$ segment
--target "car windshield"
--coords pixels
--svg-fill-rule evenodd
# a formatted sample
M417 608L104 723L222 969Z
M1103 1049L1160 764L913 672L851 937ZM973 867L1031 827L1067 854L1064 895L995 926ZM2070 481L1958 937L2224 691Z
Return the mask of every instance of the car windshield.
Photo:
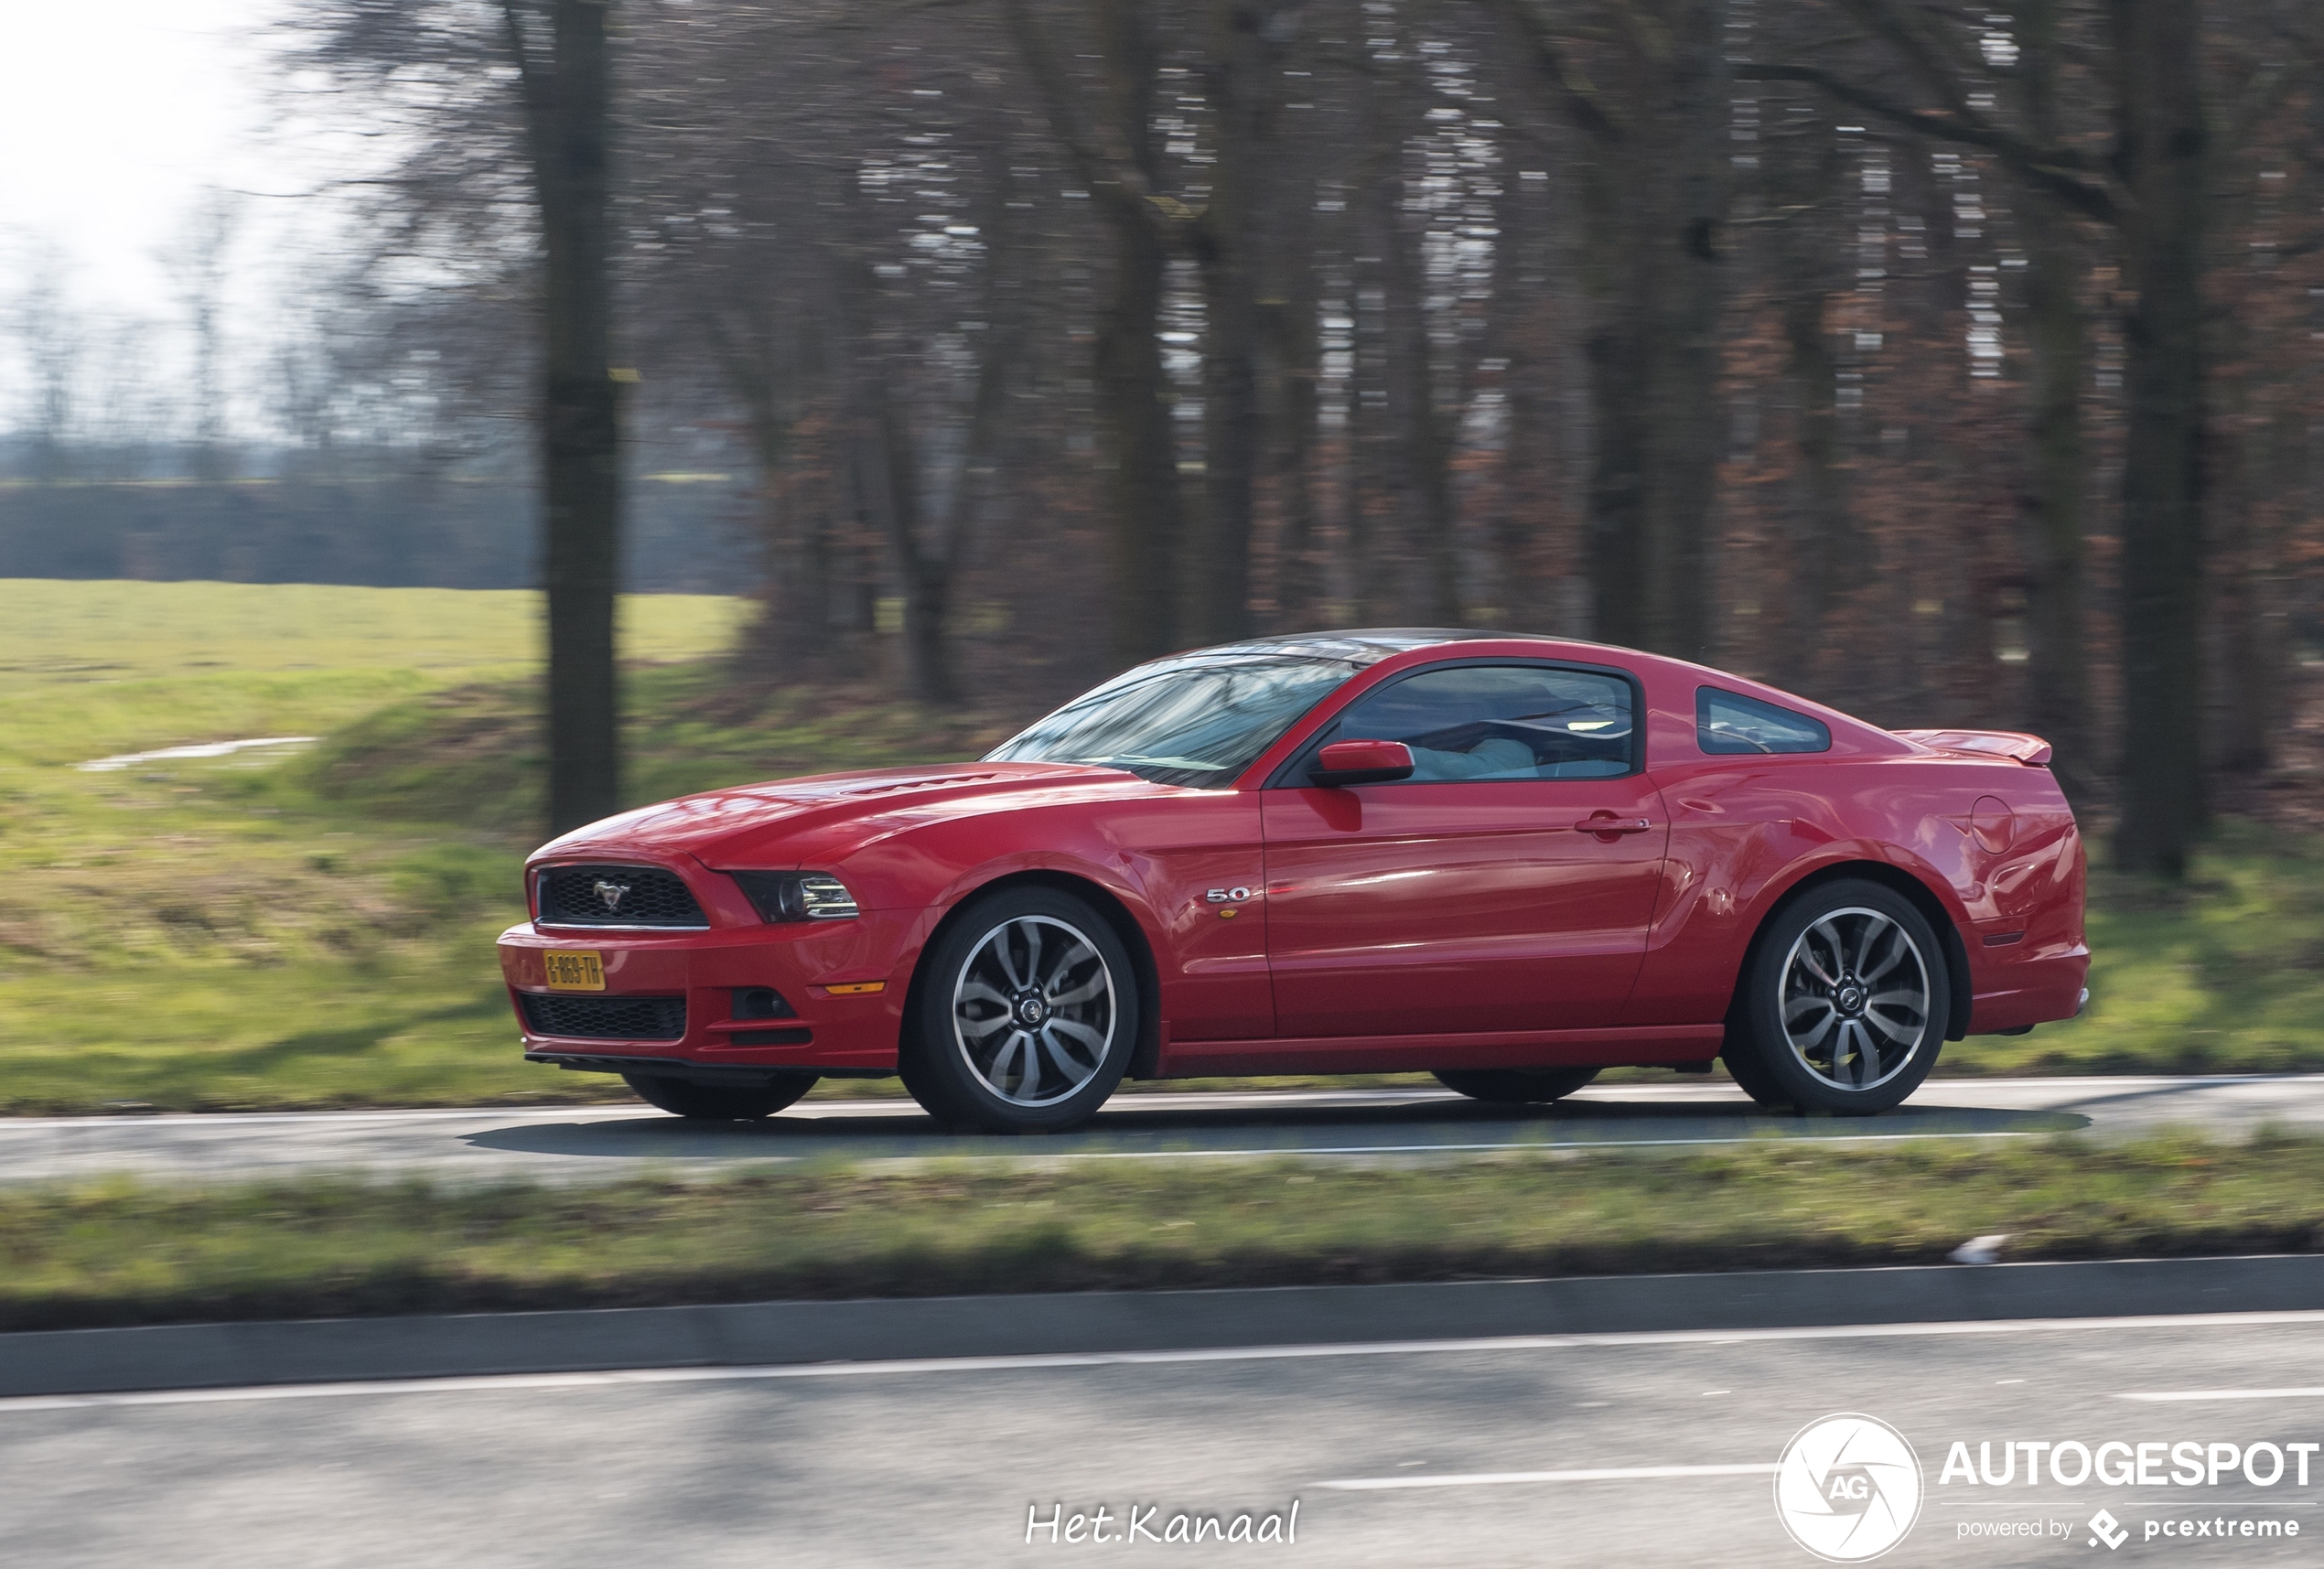
M1157 783L1228 789L1247 767L1304 714L1361 667L1357 661L1308 656L1244 656L1224 661L1212 654L1162 661L1135 668L1059 709L988 754L985 760L1071 762L1116 767Z

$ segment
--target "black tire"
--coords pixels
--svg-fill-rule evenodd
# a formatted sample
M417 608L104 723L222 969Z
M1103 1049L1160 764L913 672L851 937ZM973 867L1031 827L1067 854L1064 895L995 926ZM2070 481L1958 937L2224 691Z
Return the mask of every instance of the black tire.
M1601 1070L1599 1067L1558 1067L1537 1069L1435 1070L1433 1076L1446 1087L1477 1101L1502 1104L1537 1104L1556 1102L1589 1084Z
M1882 884L1849 878L1820 886L1776 912L1760 936L1731 1011L1724 1056L1738 1082L1760 1103L1847 1115L1869 1115L1893 1109L1916 1091L1933 1067L1948 1030L1951 988L1943 944L1912 901Z
M974 901L922 957L901 1050L901 1077L916 1101L947 1126L995 1133L1047 1132L1070 1128L1088 1120L1118 1086L1136 1044L1144 1005L1129 955L1109 923L1083 898L1046 887L1006 889Z
M666 1076L626 1073L623 1080L641 1099L660 1109L688 1119L708 1121L758 1121L799 1102L818 1080L812 1073L780 1075L763 1088L699 1083Z
M1730 1018L1721 1058L1734 1081L1758 1104L1770 1110L1790 1110L1791 1103L1772 1074L1759 1065L1756 1047L1748 1043L1736 1018ZM1742 1012L1739 998L1736 1012Z

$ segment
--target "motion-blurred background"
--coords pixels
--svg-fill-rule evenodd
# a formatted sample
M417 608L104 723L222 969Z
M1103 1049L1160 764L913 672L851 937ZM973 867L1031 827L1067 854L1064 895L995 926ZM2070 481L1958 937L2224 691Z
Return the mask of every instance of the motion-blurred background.
M0 910L0 988L16 1106L227 1105L576 1091L504 1062L508 1021L479 944L515 905L515 860L544 830L656 795L779 773L966 755L1132 660L1206 640L1329 625L1442 624L1567 633L1703 658L1894 725L2030 728L2126 875L2099 888L2101 1037L2086 1025L1960 1050L1961 1062L2287 1067L2324 1059L2309 951L2323 805L2324 24L2299 0L848 0L743 5L715 0L206 0L18 18L8 60L0 290L0 856L23 897ZM564 739L543 725L542 585L555 603ZM76 772L75 765L193 744L286 737L295 743ZM619 702L603 628L625 591Z
M0 1532L24 1564L1017 1563L1038 1512L1128 1499L1207 1513L1304 1506L1310 1556L1341 1564L1797 1564L1765 1476L1802 1423L1870 1412L1938 1457L2014 1434L2284 1439L2323 1386L2324 1077L2324 11L2312 0L23 0L0 11ZM1621 1069L1555 1107L1470 1103L1423 1076L1133 1084L1084 1133L1032 1140L954 1137L880 1080L833 1080L767 1123L684 1124L601 1076L523 1064L492 938L522 915L522 857L549 833L628 805L755 779L975 757L1060 700L1150 654L1254 634L1400 622L1554 632L1704 659L1895 725L2028 729L2048 737L2093 847L2091 1009L2078 1021L1951 1043L1913 1103L1876 1120L1765 1116L1723 1080ZM1898 1562L1969 1562L2014 1510L2135 1525L2189 1495L2074 1494L1942 1490ZM2283 1513L2247 1465L2193 1508ZM1929 1335L1892 1320L1999 1314L2074 1319Z

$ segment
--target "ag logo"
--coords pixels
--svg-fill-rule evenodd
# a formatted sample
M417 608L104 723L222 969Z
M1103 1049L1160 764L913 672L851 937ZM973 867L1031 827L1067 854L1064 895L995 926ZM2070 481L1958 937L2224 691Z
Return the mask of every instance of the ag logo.
M1858 1563L1879 1557L1903 1539L1916 1522L1923 1499L1923 1479L1917 1456L1902 1435L1877 1419L1856 1414L1836 1414L1813 1423L1793 1436L1776 1468L1775 1499L1778 1515L1795 1542L1818 1558L1835 1563Z

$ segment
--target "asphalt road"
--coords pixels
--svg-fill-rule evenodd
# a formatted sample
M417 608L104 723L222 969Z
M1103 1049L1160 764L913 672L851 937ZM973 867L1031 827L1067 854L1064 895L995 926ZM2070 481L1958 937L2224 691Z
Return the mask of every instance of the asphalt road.
M2324 1314L2239 1319L2154 1319L1769 1331L919 1363L864 1363L0 1401L0 1532L10 1564L48 1566L514 1566L969 1565L1085 1561L1305 1562L1330 1565L1810 1565L1779 1524L1770 1473L1794 1432L1834 1413L1864 1413L1895 1426L1916 1449L1924 1489L1918 1522L1883 1564L2041 1564L2114 1560L2089 1533L2101 1507L2130 1530L2121 1558L2221 1564L2314 1563L2324 1527L2324 1462L2258 1487L2230 1460L2215 1485L2099 1486L2028 1485L2020 1464L2006 1487L1939 1482L1952 1445L2045 1441L2282 1445L2324 1439ZM1160 1532L1174 1516L1286 1515L1297 1501L1296 1542L1259 1546L1027 1542L1028 1519L1108 1510L1117 1533L1134 1507ZM2146 1539L2146 1523L2200 1520L2210 1540ZM2297 1538L2218 1537L2247 1521L2299 1525ZM2041 1540L1970 1533L2039 1522Z
M756 1163L983 1158L1038 1162L1098 1159L1210 1159L1264 1155L1355 1161L1422 1161L1501 1151L1621 1145L1685 1147L1773 1137L1840 1142L1921 1137L1997 1139L2070 1132L2117 1138L2177 1127L2236 1137L2264 1124L2324 1129L2324 1075L2223 1078L2110 1078L1936 1080L1898 1112L1870 1120L1768 1116L1728 1085L1712 1082L1597 1086L1550 1108L1500 1108L1428 1091L1285 1091L1243 1094L1145 1092L1119 1095L1088 1129L1035 1139L947 1136L908 1101L812 1101L758 1125L697 1125L639 1106L0 1120L0 1183L130 1172L178 1181L354 1170L480 1179L597 1180L651 1171L701 1173Z

